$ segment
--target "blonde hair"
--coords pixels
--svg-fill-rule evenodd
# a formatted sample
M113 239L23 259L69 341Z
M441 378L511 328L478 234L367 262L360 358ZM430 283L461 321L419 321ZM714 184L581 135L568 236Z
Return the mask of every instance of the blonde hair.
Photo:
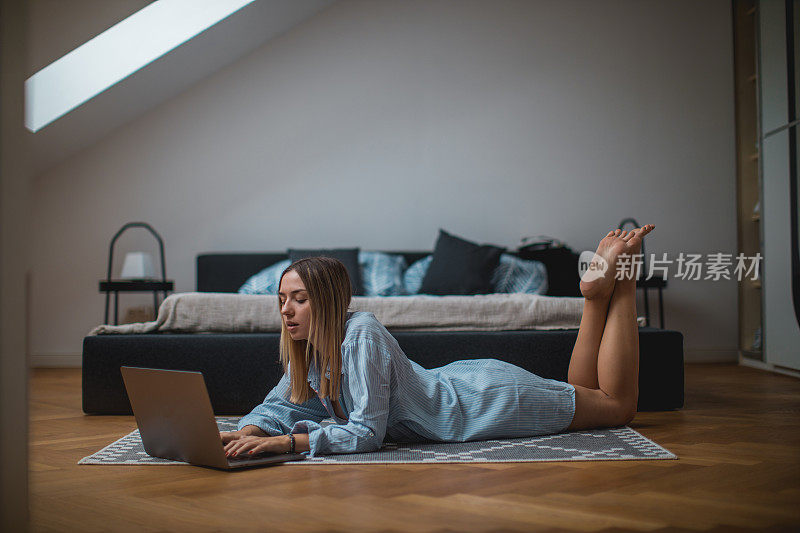
M292 403L302 404L314 396L307 380L308 369L313 362L320 374L320 384L318 394L320 398L331 397L335 399L339 396L341 376L341 345L344 340L346 317L351 298L351 282L344 264L336 259L325 257L311 257L298 260L285 269L280 278L281 283L286 273L293 271L297 273L305 286L311 307L309 334L308 340L296 340L292 339L282 319L281 324L280 357L285 373L291 368L290 376L291 394L289 399ZM324 375L329 368L330 379Z

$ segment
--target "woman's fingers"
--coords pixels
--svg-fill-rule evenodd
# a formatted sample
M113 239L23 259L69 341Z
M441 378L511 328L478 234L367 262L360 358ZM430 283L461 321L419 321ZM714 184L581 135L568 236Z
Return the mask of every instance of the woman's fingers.
M284 451L281 447L282 443L279 437L265 437L245 436L229 443L225 448L226 456L237 456L241 454L254 454L266 452L276 453L280 453Z
M249 443L253 437L242 437L242 438L232 441L224 448L228 455L233 455L239 452L243 446L247 445L248 441Z
M241 438L243 436L238 432L233 432L221 431L220 436L223 444L226 444L234 440Z
M224 449L226 453L226 456L234 456L238 454L242 446L242 441L240 440L230 442Z
M246 436L229 443L225 448L226 454L229 456L234 456L247 451L258 445L262 437Z
M241 454L250 453L254 453L254 450L259 447L263 443L259 442L264 438L257 437L253 437L253 439L242 443L239 447L234 450L233 455L234 456Z
M224 447L225 452L227 453L232 451L236 448L240 446L242 442L245 437L239 437L238 439L232 440L227 443Z
M254 455L261 453L268 452L274 452L274 444L270 442L260 442L247 453Z
M279 437L266 437L255 443L255 446L248 450L247 453L254 455L261 453L283 453L288 452L288 450Z

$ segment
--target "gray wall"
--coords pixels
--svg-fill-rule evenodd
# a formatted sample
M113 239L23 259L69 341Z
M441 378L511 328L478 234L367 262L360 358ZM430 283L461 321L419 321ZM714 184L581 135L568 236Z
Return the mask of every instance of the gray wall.
M523 235L550 234L578 249L594 249L600 236L628 215L657 225L646 250L660 254L736 252L731 14L729 1L702 2L342 1L34 180L31 349L36 364L78 363L82 336L102 319L103 301L96 284L105 274L108 241L125 221L145 220L156 226L166 240L167 272L180 292L194 289L194 256L205 251L281 250L291 246L360 246L364 249L431 249L439 227L473 240L515 247ZM735 360L737 322L735 281L671 281L665 300L667 327L684 331L688 360ZM119 254L147 245L145 236L132 235L118 246Z

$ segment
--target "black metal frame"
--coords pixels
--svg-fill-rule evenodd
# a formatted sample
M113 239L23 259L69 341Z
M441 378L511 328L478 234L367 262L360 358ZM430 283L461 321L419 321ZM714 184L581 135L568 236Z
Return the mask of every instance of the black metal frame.
M167 292L172 291L174 283L166 280L164 247L163 240L153 227L144 222L129 222L116 232L110 243L107 276L106 281L100 281L99 290L106 293L104 323L108 323L110 296L114 292L114 323L118 325L118 298L119 292L153 292L154 306L156 314L159 306L158 299L158 292L162 292L163 298L167 298ZM117 240L126 230L139 226L149 231L158 242L160 255L162 281L146 280L124 281L111 281L113 263L114 247Z

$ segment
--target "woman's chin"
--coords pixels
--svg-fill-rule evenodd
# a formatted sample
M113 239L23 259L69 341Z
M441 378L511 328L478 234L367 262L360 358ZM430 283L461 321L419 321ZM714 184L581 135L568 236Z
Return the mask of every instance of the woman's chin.
M306 340L307 337L300 332L301 331L296 331L288 330L288 332L293 341L297 341Z

